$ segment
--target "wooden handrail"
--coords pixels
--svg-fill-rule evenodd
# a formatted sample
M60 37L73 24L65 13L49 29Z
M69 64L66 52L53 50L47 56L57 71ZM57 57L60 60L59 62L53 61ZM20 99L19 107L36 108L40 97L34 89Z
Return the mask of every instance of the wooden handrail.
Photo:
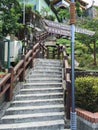
M0 82L0 97L4 95L5 94L7 94L7 101L10 101L12 98L12 94L13 88L12 90L13 84L19 77L19 80L22 81L24 80L25 72L26 68L27 70L28 65L31 67L33 67L33 63L34 57L36 57L38 54L40 50L41 47L43 50L44 51L48 50L43 46L45 45L40 44L40 41L36 41L38 42L29 50L27 54L22 56L22 59L18 62L14 68L10 68L8 73ZM47 35L46 31L45 33L41 34L41 37L45 37Z
M33 48L34 50L34 51L39 47L39 43L36 43Z
M25 59L27 60L30 56L32 54L32 50L28 50L30 51L25 55Z
M15 72L22 66L24 61L22 60L20 60L14 68L14 72Z
M3 78L0 82L0 89L1 87L1 86L7 82L11 75L9 72L7 75L3 77Z

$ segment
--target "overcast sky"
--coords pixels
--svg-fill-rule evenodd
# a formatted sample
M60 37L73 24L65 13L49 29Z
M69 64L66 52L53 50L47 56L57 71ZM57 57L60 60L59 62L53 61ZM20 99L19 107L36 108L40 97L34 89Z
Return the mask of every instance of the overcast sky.
M88 3L89 3L89 6L91 6L93 1L94 1L94 5L97 5L98 7L98 0L83 0Z

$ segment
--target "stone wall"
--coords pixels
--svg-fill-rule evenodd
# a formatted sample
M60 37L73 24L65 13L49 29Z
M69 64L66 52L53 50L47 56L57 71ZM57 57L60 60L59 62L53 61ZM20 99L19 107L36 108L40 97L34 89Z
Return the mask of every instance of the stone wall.
M90 70L76 70L75 68L75 77L78 77L83 76L81 77L88 76L98 76L98 71Z

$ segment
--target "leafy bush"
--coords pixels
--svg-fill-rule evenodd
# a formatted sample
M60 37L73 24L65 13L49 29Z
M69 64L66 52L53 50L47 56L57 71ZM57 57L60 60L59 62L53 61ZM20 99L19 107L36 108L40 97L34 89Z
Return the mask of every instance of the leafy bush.
M52 15L48 15L44 17L47 19L53 21L55 20L55 16Z
M59 40L58 38L56 42L59 44L65 44L66 46L66 44L70 45L70 40L65 39L63 38L59 38Z
M93 112L98 112L98 77L94 77L89 76L85 77L82 77L76 78L75 83L75 93L76 107L79 107L86 110Z
M84 54L80 55L79 59L78 57L79 67L84 67L88 66L92 64L93 58L92 59L91 55L87 54Z
M76 42L75 47L75 51L79 50L80 52L87 53L88 52L88 48L89 47L85 46L85 44L80 43Z

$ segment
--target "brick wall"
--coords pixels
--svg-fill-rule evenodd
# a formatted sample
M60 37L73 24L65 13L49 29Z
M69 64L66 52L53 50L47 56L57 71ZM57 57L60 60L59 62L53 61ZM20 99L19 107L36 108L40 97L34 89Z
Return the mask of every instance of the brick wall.
M94 113L88 111L78 108L76 109L77 115L77 130L98 130L98 112Z

